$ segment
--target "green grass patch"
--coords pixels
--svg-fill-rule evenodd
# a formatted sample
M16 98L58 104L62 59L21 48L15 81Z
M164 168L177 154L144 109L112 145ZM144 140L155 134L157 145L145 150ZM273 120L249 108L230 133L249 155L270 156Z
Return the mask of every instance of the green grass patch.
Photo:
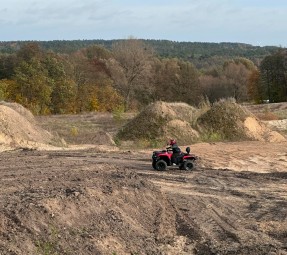
M219 142L225 140L223 136L221 136L223 135L215 132L211 133L205 133L201 135L200 140L204 142Z

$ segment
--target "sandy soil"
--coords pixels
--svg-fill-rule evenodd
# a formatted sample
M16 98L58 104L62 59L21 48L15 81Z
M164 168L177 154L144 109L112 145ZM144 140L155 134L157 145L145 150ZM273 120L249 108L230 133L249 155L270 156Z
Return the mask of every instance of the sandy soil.
M0 206L0 254L287 254L287 143L272 144L259 142L240 142L238 143L191 144L192 152L201 157L195 170L191 172L170 169L165 172L154 171L151 167L151 150L100 152L94 147L87 150L49 151L20 150L0 153Z
M104 131L112 136L123 123L112 119L109 114L82 114L84 115L39 117L35 120L47 130L64 138L71 145L60 148L54 147L32 147L24 146L0 153L0 255L94 255L151 254L174 255L181 254L218 255L251 254L282 255L287 254L287 142L275 143L259 142L199 143L179 147L191 146L191 152L200 157L194 171L188 172L172 168L164 172L159 172L152 169L151 162L152 149L120 149L109 142L110 137L102 133L99 138L96 134Z

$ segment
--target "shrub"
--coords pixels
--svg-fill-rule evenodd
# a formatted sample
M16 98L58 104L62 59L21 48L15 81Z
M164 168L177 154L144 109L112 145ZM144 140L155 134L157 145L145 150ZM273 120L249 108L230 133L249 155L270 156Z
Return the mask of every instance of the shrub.
M70 132L73 137L78 136L79 132L78 128L74 126L73 126L70 131Z

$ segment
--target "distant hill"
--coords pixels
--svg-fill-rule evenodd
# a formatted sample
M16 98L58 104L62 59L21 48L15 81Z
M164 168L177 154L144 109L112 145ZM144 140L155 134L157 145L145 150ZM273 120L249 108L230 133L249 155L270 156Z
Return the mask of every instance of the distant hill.
M229 42L219 43L193 42L181 42L165 40L143 40L146 44L151 46L159 57L174 58L179 58L193 62L197 67L202 68L206 66L212 66L213 64L218 64L225 61L226 59L230 59L238 57L244 57L250 59L256 64L266 56L272 54L280 48L279 47L273 46L266 46L262 47L258 46L253 46L249 44L239 43L227 43ZM78 50L95 44L103 46L110 49L113 43L121 40L54 40L52 41L22 41L0 42L0 53L12 53L16 51L24 44L30 42L37 42L42 48L59 53L64 53L68 54Z

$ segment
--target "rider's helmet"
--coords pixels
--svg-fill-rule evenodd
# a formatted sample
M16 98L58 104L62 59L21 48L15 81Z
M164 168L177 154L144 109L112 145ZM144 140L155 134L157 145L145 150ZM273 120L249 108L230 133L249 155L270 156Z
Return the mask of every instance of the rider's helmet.
M176 140L174 139L170 139L169 145L170 143L171 147L172 145L176 144Z

